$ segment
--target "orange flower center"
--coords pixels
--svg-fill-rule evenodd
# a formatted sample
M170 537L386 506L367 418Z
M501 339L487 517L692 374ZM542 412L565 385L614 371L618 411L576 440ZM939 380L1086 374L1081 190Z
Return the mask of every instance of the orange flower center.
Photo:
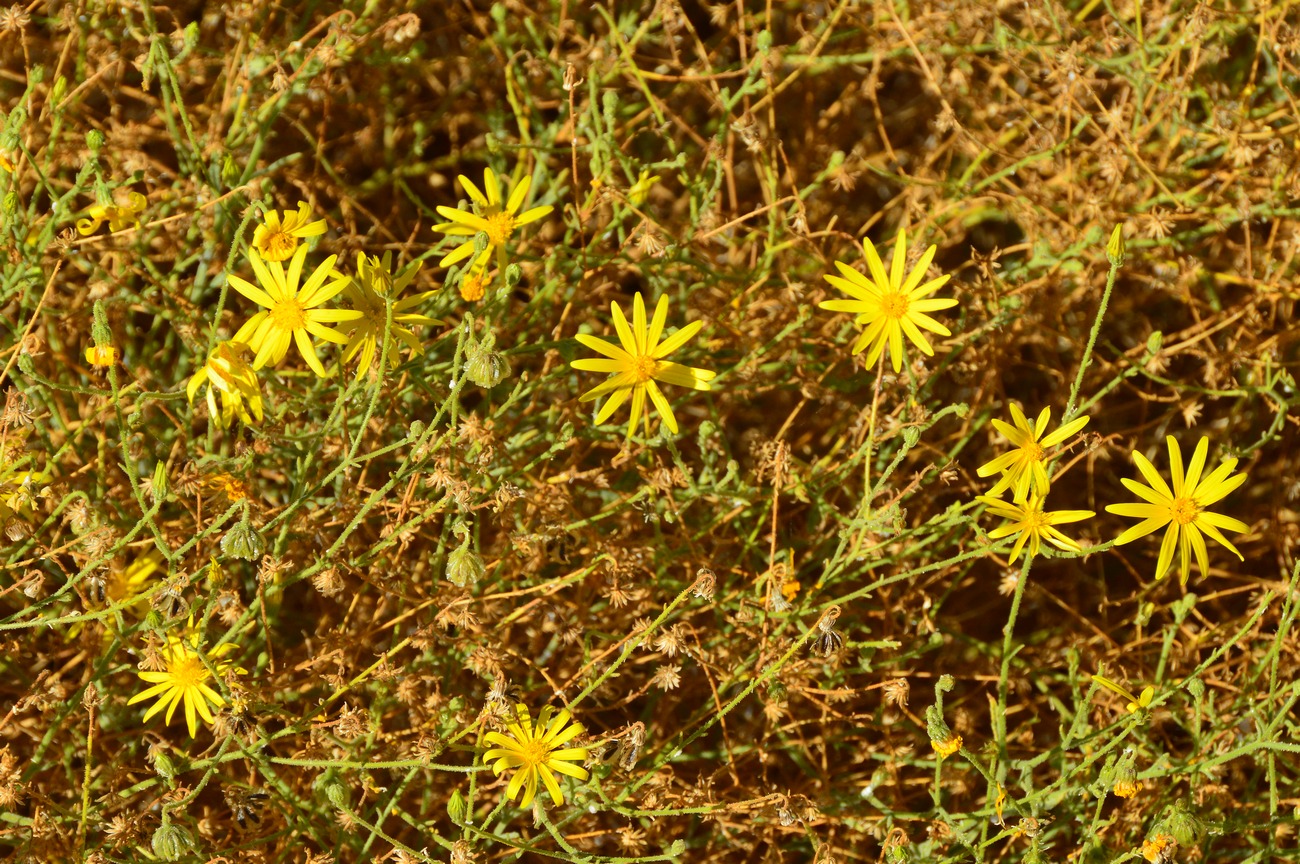
M488 225L486 231L490 245L499 247L504 245L514 231L515 223L514 217L504 211L493 215L487 219Z
M654 378L657 370L657 361L649 356L644 355L634 358L633 368L638 383L644 383Z
M1031 440L1024 444L1019 448L1025 459L1032 462L1040 462L1044 460L1045 456L1045 451L1043 447L1035 441Z
M283 230L268 232L263 239L261 254L266 261L285 261L292 257L299 240L291 234Z
M1035 511L1026 511L1024 517L1024 530L1031 532L1040 532L1042 528L1050 524L1046 514L1040 510Z
M522 765L529 768L548 762L550 757L550 750L544 738L537 738L528 741L522 742L519 751Z
M270 315L273 322L277 327L288 330L304 329L306 322L306 312L301 303L296 299L278 301L271 310Z
M460 286L460 292L464 300L468 302L475 302L479 300L484 296L485 286L485 280L483 274L479 274L467 276L462 279Z
M909 304L908 296L891 292L884 295L881 300L881 307L883 316L892 320L899 320L907 315Z
M1182 497L1174 499L1171 508L1171 519L1179 525L1186 525L1195 521L1201 510L1191 498Z

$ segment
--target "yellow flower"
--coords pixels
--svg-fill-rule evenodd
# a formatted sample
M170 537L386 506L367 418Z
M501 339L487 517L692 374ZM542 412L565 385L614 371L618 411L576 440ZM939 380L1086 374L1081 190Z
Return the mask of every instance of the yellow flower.
M1165 833L1158 833L1152 837L1144 841L1141 848L1141 855L1147 861L1152 863L1170 861L1177 846L1177 841L1172 835Z
M279 262L287 260L293 256L301 240L323 234L326 230L326 220L311 221L311 209L307 203L299 202L297 211L284 210L282 214L274 210L266 211L264 223L257 226L254 231L252 245L259 253L264 261Z
M392 304L392 320L388 341L388 355L390 366L395 369L400 363L399 350L395 340L399 340L407 346L413 355L421 354L420 342L406 325L417 324L436 326L442 322L428 316L408 311L431 297L436 292L426 292L400 300L396 298L412 283L423 262L412 262L395 275L391 271L392 252L385 252L383 259L357 254L357 277L349 281L342 293L346 302L362 315L353 321L346 322L342 329L350 333L344 352L344 362L349 362L359 354L361 358L356 373L358 379L369 369L379 354L379 339L383 336L387 322L387 305Z
M1061 443L1085 427L1091 418L1086 415L1076 418L1045 437L1043 435L1050 420L1050 408L1043 408L1032 427L1018 404L1010 403L1013 426L995 418L992 422L996 429L1017 448L993 459L977 469L978 476L987 477L1002 472L1003 476L987 494L995 496L1008 487L1013 487L1013 498L1023 501L1032 487L1038 496L1047 496L1050 484L1046 469L1047 449Z
M1147 708L1151 705L1155 692L1153 684L1144 688L1140 696L1136 696L1126 688L1114 681L1100 674L1095 674L1090 677L1098 684L1118 694L1127 700L1126 710L1131 714Z
M509 734L492 731L486 733L485 740L497 746L484 752L484 763L492 763L493 773L498 776L510 769L516 770L507 787L506 797L514 800L522 788L524 794L519 803L520 808L527 808L535 799L539 776L555 805L563 804L563 798L555 773L561 773L584 781L589 777L587 770L569 763L587 758L588 749L584 747L558 749L583 732L580 724L567 725L571 715L564 708L556 711L550 706L542 708L535 726L531 721L528 709L519 703L516 707L517 721L506 725Z
M527 175L516 185L503 205L502 190L498 178L490 167L484 169L484 191L480 191L464 174L457 177L474 204L477 213L442 205L436 207L437 212L450 221L433 226L435 230L451 236L468 238L440 260L439 266L446 267L470 257L475 251L474 237L481 232L487 235L488 246L497 250L499 266L504 269L504 245L519 227L541 219L553 211L553 207L545 204L520 213L531 184L531 175Z
M15 163L4 153L0 152L0 169L2 169L8 173L14 173L16 169Z
M221 707L226 704L225 699L208 683L214 680L199 646L199 634L194 630L191 616L184 637L168 633L167 644L161 651L165 669L156 671L141 670L137 674L144 682L154 685L131 698L127 704L134 704L157 697L157 701L144 715L144 722L166 708L165 723L170 724L177 707L183 703L188 732L192 738L196 736L199 716L210 726L215 720L209 705ZM207 655L219 674L224 674L232 665L231 661L220 659L237 647L231 643L223 643Z
M252 369L260 369L269 362L277 363L284 358L292 341L314 372L322 378L326 374L310 337L314 336L339 344L346 344L348 338L323 323L349 321L361 317L362 313L353 310L316 308L344 290L349 278L332 269L337 256L330 256L315 269L304 285L299 286L307 250L307 246L300 246L286 269L279 261L264 262L255 249L249 250L249 259L261 288L234 274L228 274L229 283L245 297L266 308L249 319L231 341L246 343L256 352Z
M1123 545L1168 525L1157 561L1156 580L1164 578L1178 549L1180 582L1185 585L1189 578L1191 553L1195 552L1197 563L1203 575L1208 573L1208 552L1203 535L1207 535L1244 560L1244 556L1223 536L1219 529L1246 532L1249 526L1239 520L1204 509L1225 497L1245 482L1246 474L1231 475L1239 460L1230 457L1211 473L1202 477L1208 449L1208 438L1201 437L1185 474L1179 445L1173 436L1168 436L1167 441L1173 485L1171 490L1148 459L1136 450L1132 453L1135 464L1150 486L1123 477L1121 483L1145 502L1107 505L1106 512L1144 520L1126 530L1116 541L1116 545Z
M114 567L110 571L109 577L105 583L105 596L108 602L115 605L134 600L142 594L160 568L162 561L161 555L155 549L138 557L124 569Z
M888 275L873 245L864 238L863 245L870 273L870 278L839 261L834 262L842 276L824 275L828 282L848 294L853 299L839 299L820 302L820 308L857 314L856 323L866 326L853 345L852 353L856 355L871 345L866 361L867 366L874 365L888 342L894 371L901 372L904 352L903 334L925 354L933 356L933 349L919 327L947 337L952 332L925 313L957 306L957 300L927 297L949 281L949 273L920 285L938 247L931 245L905 280L903 275L906 249L905 231L899 230Z
M1094 511L1070 510L1045 512L1043 508L1044 498L1035 494L1028 501L1007 503L1000 499L987 496L977 496L977 500L987 505L994 514L1011 521L990 532L990 537L997 540L1018 533L1010 555L1010 562L1014 562L1028 540L1030 557L1039 554L1041 543L1044 539L1063 550L1079 552L1081 548L1078 543L1062 534L1054 526L1083 520L1095 516Z
M241 342L231 340L220 342L212 351L205 365L192 376L185 389L191 406L198 390L205 382L209 385L205 395L210 417L222 428L227 428L236 416L246 425L263 420L263 407L259 380L244 356L252 353L249 346ZM218 411L216 392L220 392L221 404ZM252 417L244 404L245 399L252 410Z
M110 232L114 232L129 228L139 227L139 215L147 205L147 198L141 193L130 191L125 196L126 204L93 204L87 211L87 217L76 221L75 226L77 231L84 236L94 233L106 220L109 224Z
M659 175L650 175L648 169L642 169L635 184L629 188L628 198L633 207L640 207L647 199L650 190L654 184L660 180Z
M946 739L941 741L931 740L932 747L940 759L946 758L954 754L960 750L963 742L962 736L953 733Z
M708 370L686 366L663 359L693 337L703 325L701 321L691 322L660 343L668 309L667 296L661 296L648 327L642 295L638 291L634 298L634 312L631 326L618 304L611 302L611 311L622 348L602 339L579 333L576 340L605 357L573 360L570 367L585 371L613 373L615 377L581 395L580 402L587 402L608 395L595 420L597 424L604 422L631 396L631 412L627 432L628 439L644 415L647 436L649 432L650 414L646 405L647 395L658 411L663 421L674 434L678 432L677 421L666 398L655 382L659 381L700 390L711 390L708 383L717 374Z
M473 260L462 277L459 288L462 298L468 302L477 302L483 298L487 286L490 280L487 276L487 270L488 260L492 251L490 247L484 249L477 258Z
M84 355L87 362L92 366L108 368L112 366L117 362L119 355L117 349L110 345L92 345L85 348Z

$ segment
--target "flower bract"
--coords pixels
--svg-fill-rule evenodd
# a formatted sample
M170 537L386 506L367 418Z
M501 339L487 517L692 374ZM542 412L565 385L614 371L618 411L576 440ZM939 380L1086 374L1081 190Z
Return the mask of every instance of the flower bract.
M957 299L929 297L949 280L950 273L921 284L937 250L933 244L925 251L912 271L904 278L906 247L905 231L899 230L888 274L873 245L865 238L862 243L870 274L864 275L840 261L834 262L841 275L824 275L829 283L851 297L820 302L820 307L831 311L850 312L857 316L856 323L865 327L851 348L855 355L870 347L866 360L867 367L874 365L888 343L893 368L896 373L901 371L904 357L903 334L924 353L933 357L934 351L921 328L943 336L951 336L951 331L926 313L957 306Z
M559 773L581 780L587 779L588 771L572 763L586 758L589 750L584 747L562 747L584 731L578 723L569 724L570 714L566 709L554 710L551 706L543 707L534 725L527 707L519 703L516 707L516 721L506 725L507 732L488 731L485 736L486 741L497 746L484 752L484 763L491 763L493 772L499 776L510 769L515 772L507 787L506 797L513 800L523 791L519 806L525 808L533 802L537 792L539 777L555 805L563 804L563 796L555 775Z
M144 715L145 722L166 708L165 723L170 724L177 708L183 704L186 723L191 737L196 737L199 717L210 726L215 720L210 706L222 707L226 704L224 698L210 684L214 679L199 646L199 633L194 629L191 617L184 635L168 634L167 643L161 651L164 666L163 670L142 670L137 673L142 681L154 685L130 698L128 704L134 704L151 699L158 699ZM232 666L231 661L221 659L237 647L232 643L222 643L206 655L218 673L223 673Z
M246 359L252 352L249 345L231 340L218 343L203 366L189 380L186 390L191 405L201 385L207 383L206 400L210 416L223 428L227 428L237 415L243 423L261 422L263 415L263 406L259 381L255 371ZM220 394L220 409L217 404L217 394Z
M475 250L474 237L481 232L486 234L488 246L497 251L500 269L505 268L504 247L519 227L543 218L554 210L552 206L544 205L521 211L531 185L531 175L525 176L515 185L508 198L503 198L501 183L493 170L488 166L484 171L484 189L480 190L470 179L461 174L458 179L474 206L473 212L439 204L436 211L448 221L434 226L434 230L456 237L466 237L464 241L441 259L438 266L447 267L473 255Z
M344 362L349 362L359 355L360 359L356 374L359 379L369 369L380 354L381 339L388 328L388 360L391 368L396 368L400 362L399 340L414 356L421 353L420 341L408 327L414 324L438 326L439 320L411 311L436 293L425 292L402 299L397 298L414 280L422 262L413 262L394 275L391 269L392 252L386 252L382 258L357 253L357 275L343 289L343 298L361 316L343 324L341 329L349 333L343 356ZM391 303L392 309L391 327L388 324L388 307Z
M300 201L296 211L286 210L279 212L270 209L265 215L265 221L254 229L252 244L264 261L280 262L290 259L297 249L301 240L323 234L327 228L325 220L311 221L311 209L307 203Z
M1013 498L1023 501L1031 489L1039 496L1047 496L1050 484L1046 467L1047 449L1063 442L1086 426L1091 417L1085 415L1074 419L1044 437L1050 420L1050 408L1044 408L1031 426L1019 405L1012 402L1009 406L1014 426L997 419L991 420L994 426L1016 449L1000 455L976 469L979 477L987 477L1002 472L1002 476L988 494L994 497L1010 486L1013 490Z
M627 431L629 439L643 417L649 435L650 413L646 404L648 398L655 406L663 421L674 434L678 432L678 424L666 397L656 382L660 381L699 390L711 390L709 383L717 374L708 370L686 366L664 359L694 336L703 325L700 321L691 322L660 342L668 311L667 297L661 295L649 324L642 295L638 292L634 297L633 316L630 324L617 303L611 303L611 313L622 348L600 338L577 333L577 341L605 357L573 360L570 364L575 369L613 374L612 378L583 394L579 400L585 402L608 396L596 417L596 424L604 423L626 400L631 399L631 411Z
M1042 540L1046 540L1062 550L1078 552L1081 548L1078 543L1058 531L1054 526L1080 521L1094 516L1095 512L1080 510L1043 511L1044 499L1040 496L1034 495L1026 501L1008 503L1000 499L987 496L977 496L977 500L987 505L992 513L1010 521L990 532L989 536L994 539L1017 535L1009 560L1014 562L1028 541L1030 557L1039 554Z
M1144 501L1107 505L1106 511L1121 516L1139 518L1143 520L1126 530L1116 541L1116 545L1123 545L1167 526L1156 565L1156 580L1163 578L1172 564L1177 551L1180 581L1184 586L1188 580L1193 552L1202 574L1209 574L1208 552L1204 537L1209 536L1244 561L1244 556L1222 535L1220 528L1245 533L1249 528L1243 521L1206 510L1245 483L1246 474L1232 474L1239 460L1228 458L1209 474L1203 475L1208 449L1208 438L1202 436L1185 471L1180 448L1174 436L1166 436L1173 484L1171 489L1147 458L1137 451L1132 451L1133 460L1149 486L1125 477L1120 482Z
M277 363L285 357L291 341L295 343L304 359L318 376L325 377L326 373L312 341L313 336L342 345L348 341L346 337L326 324L353 320L363 315L353 310L318 308L342 291L348 283L348 277L333 270L336 256L330 256L315 269L304 284L300 284L307 248L300 245L286 269L281 262L263 260L255 249L250 249L249 256L259 287L234 274L228 274L229 283L242 295L265 308L247 321L231 341L248 344L256 353L252 366L257 370L269 363Z

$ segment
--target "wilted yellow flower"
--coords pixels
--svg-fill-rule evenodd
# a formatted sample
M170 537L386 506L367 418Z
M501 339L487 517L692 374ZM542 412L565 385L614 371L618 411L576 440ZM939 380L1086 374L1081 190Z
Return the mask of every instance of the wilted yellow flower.
M345 363L361 354L356 374L358 378L368 371L379 354L379 340L383 336L387 322L387 305L392 304L392 319L388 341L388 357L391 368L395 368L401 363L396 339L406 345L413 355L421 354L421 344L407 325L418 324L436 326L442 323L436 319L410 311L431 297L436 292L425 292L400 300L396 299L412 283L423 262L412 262L395 275L391 272L392 252L385 252L382 259L357 253L357 276L343 288L343 298L352 308L361 313L360 317L344 323L341 329L349 334L343 357Z
M583 394L579 401L588 402L603 396L609 397L596 416L596 424L603 423L631 396L631 412L627 432L629 439L644 416L647 436L651 414L646 405L647 396L657 409L663 421L673 433L678 433L678 425L668 401L655 382L659 381L700 390L711 390L709 383L717 374L708 370L686 366L663 359L693 337L703 325L701 321L693 321L660 343L667 316L667 296L660 296L652 319L648 325L642 296L639 291L634 297L634 315L630 325L617 303L611 303L611 312L622 347L616 346L606 340L584 334L577 334L576 340L605 357L573 360L570 367L585 371L612 373L614 377Z
M499 776L512 768L515 772L507 787L506 797L514 800L523 789L519 806L526 809L534 800L540 778L555 805L563 804L563 796L555 775L559 773L583 780L590 776L584 768L570 763L586 759L589 751L584 747L560 749L583 731L580 724L567 725L571 716L566 709L555 710L549 706L543 707L534 726L527 707L519 703L516 707L517 722L507 724L508 734L492 731L486 733L485 740L497 746L484 752L484 763L492 763L493 773Z
M962 736L953 733L946 739L941 741L932 739L931 742L932 747L940 759L946 758L954 754L959 751L963 743Z
M140 223L139 214L147 207L147 199L143 194L129 190L125 195L125 203L101 204L92 205L87 211L87 217L77 220L75 224L76 230L84 236L94 233L106 220L111 233L128 228L138 227Z
M1172 835L1165 833L1158 833L1142 842L1141 855L1146 861L1158 864L1172 860L1173 852L1177 846L1177 841Z
M298 247L300 240L323 234L327 228L325 220L311 221L311 209L307 203L300 202L296 211L285 210L281 213L271 209L265 213L265 221L254 229L252 244L265 262L282 262L292 257Z
M525 175L513 189L503 205L502 188L497 176L488 166L484 171L484 190L480 191L474 183L462 174L458 176L459 181L479 212L472 212L443 205L436 206L437 213L450 221L433 226L435 230L451 236L468 238L440 260L439 266L446 267L470 257L475 251L474 237L480 233L486 233L488 246L497 251L499 268L505 268L504 246L519 227L543 218L554 210L551 205L543 205L521 212L531 184L531 175Z
M1046 540L1061 549L1076 552L1081 550L1079 544L1058 531L1054 526L1080 521L1095 516L1093 511L1076 510L1044 511L1044 498L1035 494L1026 501L1015 501L1009 504L1000 499L987 496L977 496L977 500L987 505L992 513L1010 521L990 532L989 536L995 540L1018 534L1008 561L1014 562L1027 542L1031 558L1039 554L1042 540Z
M840 261L834 262L842 276L824 275L828 282L853 298L822 301L819 308L857 314L856 323L865 327L851 349L855 355L872 346L865 361L868 366L874 365L888 342L894 372L901 372L904 354L903 334L925 354L933 356L933 349L920 328L945 336L951 335L951 331L925 313L957 306L957 300L928 297L949 281L950 273L920 284L938 248L933 244L924 252L916 266L904 280L906 250L905 231L899 230L888 275L873 245L865 237L862 243L870 273L869 278Z
M263 420L263 406L258 377L245 358L252 353L251 347L241 342L231 340L220 342L212 351L205 365L193 375L187 385L187 396L191 406L198 390L205 382L209 385L206 394L206 401L210 415L221 428L227 428L236 416L246 425ZM220 410L217 405L216 395L219 391L221 400Z
M314 373L323 378L326 374L311 338L315 336L341 345L348 341L346 337L324 323L350 321L361 317L362 313L354 310L317 308L343 290L349 281L348 277L332 269L337 256L330 256L315 269L305 284L299 285L308 247L299 246L287 269L278 261L264 262L255 248L249 250L249 259L261 288L234 274L228 274L229 283L242 295L265 308L247 321L232 340L249 345L256 353L252 369L260 369L268 363L277 363L284 358L292 340Z
M85 349L84 354L85 360L92 366L107 368L113 366L119 358L119 353L115 346L108 345L91 345Z
M209 704L222 708L227 702L209 683L215 679L204 660L199 644L200 635L194 630L192 616L183 636L168 633L167 644L161 651L166 668L159 671L140 671L136 674L143 681L154 685L131 698L127 704L135 704L156 697L157 701L144 715L145 722L166 708L165 723L170 724L177 707L183 703L187 727L192 738L196 736L199 716L210 726L215 720ZM232 667L232 661L221 659L238 647L232 643L222 643L206 655L219 674L223 674Z
M489 246L473 260L461 279L459 288L462 298L468 302L477 302L483 298L487 286L490 281L487 275L487 266L492 251Z
M1018 404L1012 402L1009 407L1014 422L1014 426L997 419L992 420L994 427L1017 448L1001 455L977 468L978 477L986 477L1002 472L1002 476L988 494L994 496L1011 486L1015 500L1023 500L1032 488L1037 496L1047 496L1050 484L1046 469L1047 449L1063 442L1086 426L1090 419L1087 415L1076 418L1044 437L1050 418L1050 408L1043 408L1032 427Z
M1114 681L1100 674L1094 674L1090 678L1100 685L1118 694L1127 700L1126 709L1129 713L1134 713L1147 708L1151 705L1155 691L1154 686L1150 685L1144 688L1140 696L1136 696L1126 688Z
M1146 503L1126 503L1107 505L1106 512L1144 520L1125 531L1116 541L1116 545L1123 545L1157 530L1167 525L1156 568L1156 580L1163 578L1171 565L1176 550L1178 554L1180 582L1185 585L1189 577L1192 552L1203 575L1208 573L1208 551L1203 535L1207 535L1244 560L1244 556L1223 535L1219 529L1246 532L1249 526L1239 520L1204 509L1225 497L1245 482L1246 474L1231 475L1239 460L1228 458L1211 473L1202 477L1208 450L1208 438L1201 437L1185 474L1179 445L1173 436L1166 436L1173 484L1172 491L1148 459L1136 450L1132 454L1135 463L1150 487L1124 477L1121 482Z

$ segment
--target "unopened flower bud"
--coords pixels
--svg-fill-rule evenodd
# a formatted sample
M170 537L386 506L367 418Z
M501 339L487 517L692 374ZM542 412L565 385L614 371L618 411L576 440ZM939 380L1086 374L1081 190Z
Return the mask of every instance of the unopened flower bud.
M243 520L228 531L222 538L220 544L223 554L233 558L251 561L260 557L264 551L265 545L259 534L248 521Z
M156 857L164 861L175 861L179 860L195 848L194 843L189 833L182 828L168 821L164 821L155 832L151 840L151 847Z
M480 557L472 549L467 535L462 543L449 554L446 567L447 579L460 588L476 582L484 575L485 567Z
M477 344L468 349L465 370L466 377L473 383L485 389L490 389L510 374L510 365L506 356L493 350L490 341L486 340L482 343Z

